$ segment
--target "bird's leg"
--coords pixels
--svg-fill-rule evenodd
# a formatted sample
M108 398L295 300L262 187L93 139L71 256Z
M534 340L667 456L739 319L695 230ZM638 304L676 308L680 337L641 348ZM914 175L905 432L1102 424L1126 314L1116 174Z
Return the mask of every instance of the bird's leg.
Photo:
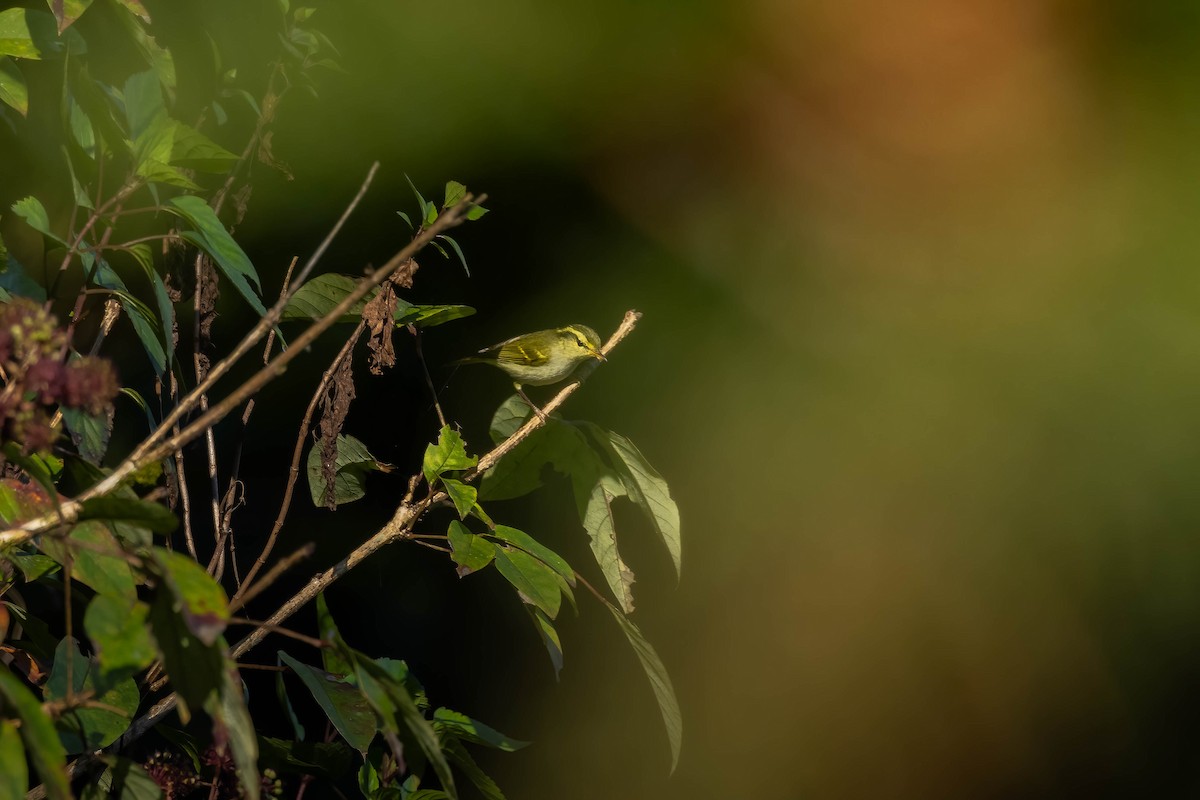
M535 404L530 399L525 393L521 384L517 383L513 383L518 394L542 421L543 423L547 421L547 415Z

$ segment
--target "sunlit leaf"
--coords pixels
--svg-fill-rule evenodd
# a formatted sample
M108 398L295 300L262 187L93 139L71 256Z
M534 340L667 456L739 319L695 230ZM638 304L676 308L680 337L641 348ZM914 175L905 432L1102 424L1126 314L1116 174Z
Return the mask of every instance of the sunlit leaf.
M49 13L30 9L10 8L0 12L0 54L30 59L39 59L56 55L62 51L64 45L58 38L55 19Z
M681 568L681 541L679 512L666 482L648 462L638 448L628 438L591 424L586 424L586 429L596 443L612 454L614 465L618 470L630 499L641 508L670 553L677 577Z
M530 742L515 739L461 713L447 708L438 708L433 714L433 725L436 730L448 732L461 739L508 752L514 752L529 745Z
M48 0L48 4L57 21L58 30L60 34L76 21L88 8L93 0Z
M422 467L425 478L431 485L444 472L468 469L478 463L478 457L467 455L464 442L458 432L445 425L440 431L437 443L428 445L424 454Z
M574 571L564 559L549 548L541 544L528 534L518 529L503 525L496 525L489 534L530 554L550 567L572 586L575 582Z
M443 208L449 208L455 205L465 197L467 191L465 185L457 181L452 180L446 183Z
M12 210L31 227L63 245L68 243L52 231L48 215L43 205L36 197L28 196L12 205Z
M616 531L611 505L613 500L625 494L625 487L615 474L605 471L596 476L594 482L580 478L580 473L574 473L572 477L582 522L589 536L592 551L610 588L625 613L632 613L634 609L632 586L636 577L623 560L617 548Z
M551 568L524 551L499 545L495 545L495 562L498 570L518 592L523 601L538 606L551 620L557 616L561 602L561 594L558 583Z
M495 549L492 544L485 539L470 532L461 522L455 520L450 523L448 531L448 540L451 547L451 559L460 566L457 571L460 578L484 568L495 558Z
M465 519L476 504L477 496L477 491L475 487L458 480L443 477L442 483L445 490L453 502L460 518Z
M413 324L421 328L433 327L454 320L470 316L476 313L473 307L462 305L410 305L402 302L398 305L395 315L396 322L400 325Z

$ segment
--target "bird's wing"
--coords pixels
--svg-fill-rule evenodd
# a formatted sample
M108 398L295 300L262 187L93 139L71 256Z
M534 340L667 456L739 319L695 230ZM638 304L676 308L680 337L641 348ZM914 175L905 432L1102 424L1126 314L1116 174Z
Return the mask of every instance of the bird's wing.
M537 346L528 342L519 342L515 340L510 340L490 349L495 352L495 357L498 362L527 366L538 366L546 363L549 359L549 354Z

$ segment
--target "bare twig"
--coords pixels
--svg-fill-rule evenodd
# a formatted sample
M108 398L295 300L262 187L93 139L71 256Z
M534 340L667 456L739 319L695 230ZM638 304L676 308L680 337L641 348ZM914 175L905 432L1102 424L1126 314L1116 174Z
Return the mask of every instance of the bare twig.
M324 373L308 405L300 426L294 447L284 494L278 514L261 552L247 574L242 586L231 600L232 603L247 602L249 590L255 576L263 566L272 551L290 508L295 486L300 472L299 464L315 410L320 400L344 359L349 358L354 347L365 328L365 323L360 321L330 365Z
M278 562L256 583L251 585L249 572L243 582L241 591L230 600L230 610L234 612L245 605L275 582L280 576L301 561L311 556L315 550L315 544L309 543Z
M286 627L273 625L242 617L234 617L230 619L230 624L234 624L251 626L261 630L265 630L269 633L274 633L303 642L317 649L322 649L329 646L329 642L303 634Z
M422 336L420 329L410 323L408 328L414 339L415 350L422 369L422 372L441 426L446 427L447 423L439 402L438 394L431 377L424 357L421 344Z

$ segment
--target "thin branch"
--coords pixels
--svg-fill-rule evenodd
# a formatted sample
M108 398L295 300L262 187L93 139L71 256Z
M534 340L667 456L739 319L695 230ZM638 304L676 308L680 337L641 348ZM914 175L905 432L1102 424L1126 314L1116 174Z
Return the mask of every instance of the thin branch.
M430 375L421 345L422 337L420 329L411 324L407 326L414 338L415 350L422 369L422 372L442 429L448 425L440 405L437 392Z
M248 572L242 586L230 601L236 604L239 600L243 603L249 600L246 596L255 576L265 563L272 550L289 511L300 470L299 466L303 450L316 408L321 398L345 359L350 358L353 349L365 328L365 323L360 321L324 373L307 407L299 428L293 452L284 493L280 508L267 540L257 559Z
M228 621L232 624L252 626L260 630L265 630L270 633L276 633L300 641L318 649L323 649L329 646L329 642L306 635L282 626L270 625L266 623L242 617L233 617Z

